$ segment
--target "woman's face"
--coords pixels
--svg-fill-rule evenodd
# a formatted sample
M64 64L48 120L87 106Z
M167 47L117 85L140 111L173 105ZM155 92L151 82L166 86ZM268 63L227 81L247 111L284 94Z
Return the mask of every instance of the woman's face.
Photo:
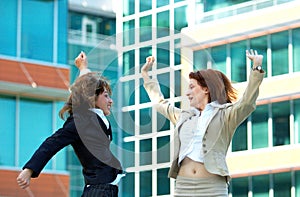
M101 109L106 117L107 116L110 114L110 111L113 101L110 97L109 94L106 89L103 92L96 97L96 104L95 102L96 108L97 108Z
M188 90L187 90L186 94L190 102L190 106L198 109L201 111L203 110L208 102L209 98L209 93L208 88L200 86L195 79L191 78L189 84Z

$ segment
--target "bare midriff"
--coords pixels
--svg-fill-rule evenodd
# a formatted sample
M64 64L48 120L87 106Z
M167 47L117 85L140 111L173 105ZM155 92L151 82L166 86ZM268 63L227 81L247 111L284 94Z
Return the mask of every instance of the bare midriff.
M204 164L200 162L197 162L187 157L186 157L181 163L178 175L180 176L193 178L197 178L214 177L219 175L212 174L208 172L204 166Z

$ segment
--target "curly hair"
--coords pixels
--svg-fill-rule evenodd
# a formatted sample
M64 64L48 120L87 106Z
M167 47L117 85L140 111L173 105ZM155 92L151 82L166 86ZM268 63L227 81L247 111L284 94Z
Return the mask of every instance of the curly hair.
M71 93L68 98L65 104L59 112L59 116L63 119L65 119L65 114L67 113L69 115L73 113L74 109L87 110L91 108L95 108L95 102L98 95L103 93L106 90L111 96L111 89L108 81L103 77L97 73L92 72L83 75L76 79L76 80L70 89Z
M190 80L191 78L197 80L198 84L203 87L207 87L209 91L209 102L216 101L220 104L229 103L231 103L237 99L237 92L235 88L232 85L229 79L221 72L217 70L211 69L206 69L198 71L192 72L189 75Z

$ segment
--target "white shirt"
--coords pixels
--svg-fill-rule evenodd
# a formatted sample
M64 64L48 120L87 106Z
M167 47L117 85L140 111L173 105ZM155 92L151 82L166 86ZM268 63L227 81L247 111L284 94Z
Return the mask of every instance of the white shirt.
M94 112L102 119L105 124L108 130L109 126L109 122L103 112L104 111L98 108L91 108L90 110Z
M188 147L186 150L180 151L178 163L180 166L180 162L186 157L188 157L193 160L199 162L203 162L203 158L202 143L203 138L206 128L208 122L211 117L214 110L214 107L213 107L210 102L201 113L197 109L196 115L198 119L197 124L194 130L189 132L192 136L193 134L192 140L189 142L181 142L184 143L189 143L188 145L183 147Z

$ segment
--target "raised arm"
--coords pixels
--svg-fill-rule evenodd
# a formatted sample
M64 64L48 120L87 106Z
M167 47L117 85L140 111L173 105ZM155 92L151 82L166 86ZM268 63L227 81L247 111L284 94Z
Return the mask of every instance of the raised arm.
M75 59L75 63L76 67L80 70L80 76L87 73L91 72L87 67L88 63L86 54L82 51Z
M177 122L181 111L180 109L175 107L171 105L169 101L165 99L160 89L159 83L158 83L157 79L154 78L150 79L148 72L152 67L154 63L155 59L153 56L149 56L151 57L146 58L146 62L141 69L141 73L144 80L144 84L145 90L146 90L151 101L156 104L154 106L157 111L167 118L174 124Z

